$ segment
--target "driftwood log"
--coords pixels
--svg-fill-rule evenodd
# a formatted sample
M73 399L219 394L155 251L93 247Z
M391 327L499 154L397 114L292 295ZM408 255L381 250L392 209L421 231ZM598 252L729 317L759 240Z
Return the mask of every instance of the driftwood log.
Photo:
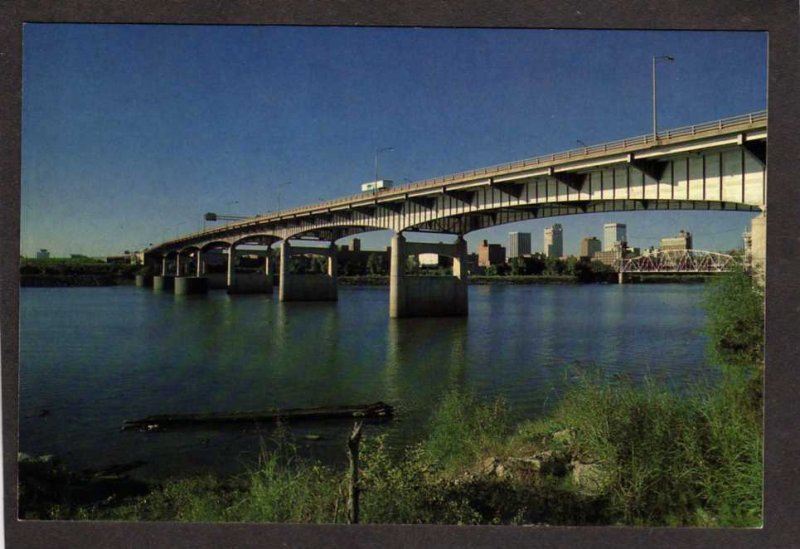
M151 431L161 431L171 428L181 428L205 426L240 426L256 423L266 423L278 421L288 422L306 420L345 419L385 419L392 416L393 410L391 406L382 402L377 402L372 404L360 405L347 405L327 407L280 409L273 409L260 411L217 413L197 413L152 415L140 419L124 421L122 430Z

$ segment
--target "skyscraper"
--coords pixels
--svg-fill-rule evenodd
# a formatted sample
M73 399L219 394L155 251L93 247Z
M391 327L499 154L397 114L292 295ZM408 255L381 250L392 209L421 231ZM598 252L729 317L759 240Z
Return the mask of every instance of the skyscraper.
M626 225L621 223L608 223L604 225L604 232L603 251L610 251L614 249L616 245L622 242L627 242Z
M600 240L593 236L585 237L581 240L580 256L589 258L593 257L595 253L601 251L601 245Z
M531 253L531 233L512 232L508 232L508 259L510 259Z
M544 252L547 257L553 257L560 258L563 254L563 235L562 226L556 223L551 227L544 228Z

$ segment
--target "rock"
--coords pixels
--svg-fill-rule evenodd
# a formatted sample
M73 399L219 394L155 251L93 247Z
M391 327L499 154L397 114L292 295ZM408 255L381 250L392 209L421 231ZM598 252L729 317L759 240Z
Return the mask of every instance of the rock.
M551 436L553 442L563 444L568 444L572 442L573 437L573 433L568 429L564 429L553 433Z
M489 475L494 473L496 467L499 462L495 457L489 457L484 460L482 466L482 470L485 474Z
M498 478L503 478L505 475L506 470L505 469L504 465L501 463L499 463L495 466L494 473Z
M537 472L541 470L542 464L542 460L538 458L534 457L526 457L522 458L516 457L510 457L509 460L510 462L518 465L518 467Z
M580 491L588 495L596 495L602 493L606 485L607 480L607 476L601 464L595 463L583 463L579 461L571 461L570 466L571 471L570 473L573 484L578 487Z

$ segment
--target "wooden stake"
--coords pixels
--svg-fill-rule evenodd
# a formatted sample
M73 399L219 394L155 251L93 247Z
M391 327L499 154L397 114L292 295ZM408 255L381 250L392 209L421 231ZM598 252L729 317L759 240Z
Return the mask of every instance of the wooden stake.
M359 467L358 458L359 460L359 445L361 437L362 427L362 422L359 421L354 424L353 430L348 440L348 453L350 469L350 495L348 503L349 517L350 524L358 524L359 520L359 500L360 490L358 481Z

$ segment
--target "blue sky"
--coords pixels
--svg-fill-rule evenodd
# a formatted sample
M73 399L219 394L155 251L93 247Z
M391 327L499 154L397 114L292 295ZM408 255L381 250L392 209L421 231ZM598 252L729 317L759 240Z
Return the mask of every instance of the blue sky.
M252 215L276 209L295 206L359 192L360 183L373 179L375 148L394 147L381 155L381 176L402 183L572 148L581 140L588 145L651 132L651 56L670 54L677 61L658 66L659 128L675 127L766 109L767 43L766 33L273 27L26 24L24 31L23 86L22 255L47 247L53 256L117 254L202 228L204 212ZM753 213L649 212L607 215L580 215L510 224L467 235L472 249L482 238L505 244L508 231L531 231L534 249L541 249L543 229L556 221L564 227L565 253L577 253L582 236L601 236L604 222L625 222L632 245L647 246L684 228L695 234L695 247L710 250L737 248ZM377 249L389 244L389 232L362 234L363 246Z

